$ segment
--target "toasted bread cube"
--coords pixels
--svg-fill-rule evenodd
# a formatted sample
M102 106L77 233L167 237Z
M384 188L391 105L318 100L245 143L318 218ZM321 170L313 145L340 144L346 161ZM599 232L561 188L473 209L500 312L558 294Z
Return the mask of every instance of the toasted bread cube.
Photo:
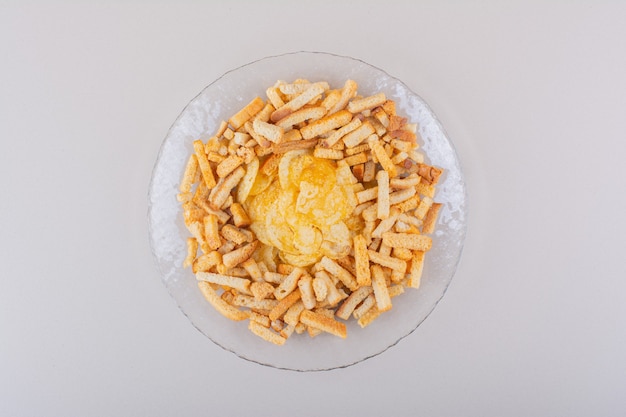
M408 282L408 286L416 289L420 286L423 269L424 263L424 258L425 252L421 251L414 251L414 253L411 263L410 273Z
M432 247L432 241L431 237L421 234L403 233L385 232L382 236L385 243L392 247L398 247L412 250L427 251Z
M245 227L250 225L251 221L244 208L240 203L234 203L230 206L230 210L233 217L233 221L236 227Z
M320 94L329 89L329 86L327 82L317 82L309 85L304 91L294 98L275 110L271 115L270 120L275 123L292 113L298 110Z
M354 114L362 112L379 106L383 104L386 100L385 94L381 92L374 95L360 99L356 99L348 103L347 110Z
M301 298L301 294L298 288L290 293L286 297L282 299L276 304L274 308L271 309L269 316L271 320L275 320L279 318L294 304Z
M300 316L301 322L305 324L343 338L347 338L347 329L345 324L323 315L309 310L303 310Z
M355 96L357 92L358 84L353 80L347 79L341 91L341 93L339 98L336 102L334 106L330 109L328 113L332 114L336 112L345 108L349 101Z
M206 300L219 312L226 317L232 320L239 321L247 319L248 315L247 313L230 304L221 298L213 288L209 282L203 281L199 281L198 286Z
M426 214L423 220L422 233L426 234L430 234L434 232L435 226L438 216L440 210L443 204L433 202L430 208Z
M183 267L185 268L191 266L194 261L196 258L198 246L198 242L196 238L192 237L188 237L190 238L187 238L187 255L183 263Z
M243 159L237 155L230 155L222 160L217 166L216 170L216 174L221 178L225 177L237 168L243 164Z
M312 120L315 121L323 117L326 112L326 108L319 106L313 107L305 107L290 114L279 121L275 124L286 131L292 129L292 127L308 120ZM309 139L314 136L306 138Z
M324 117L318 120L313 121L300 130L303 138L306 139L310 139L324 134L334 129L340 128L348 124L352 119L352 114L346 110L343 110L336 113Z
M259 97L257 97L254 99L238 112L229 119L229 124L236 130L242 126L255 115L262 110L265 105L264 101Z
M355 255L356 277L357 283L359 286L363 286L370 285L371 281L370 271L369 264L369 258L367 250L367 243L366 238L362 235L356 235L353 240L354 251Z
M362 125L361 120L355 117L347 124L343 126L335 131L329 136L321 141L321 146L326 147L332 147L340 140L344 137L358 128Z
M250 288L251 281L245 278L238 277L219 274L207 272L199 272L195 274L198 281L205 281L211 283L229 287L234 289L241 293L251 295Z
M264 326L260 322L250 320L249 325L249 330L256 335L264 339L265 340L277 345L282 345L286 342L286 338Z
M360 286L356 291L352 292L348 298L346 298L336 312L336 316L344 320L348 320L350 316L353 312L356 307L371 294L373 290L371 286Z
M378 252L368 249L368 254L371 261L372 262L392 269L396 269L405 272L407 267L406 261L399 259L393 258L393 257L381 254Z
M227 268L231 268L236 266L240 264L250 258L258 246L260 242L258 240L247 244L222 256L223 263Z
M392 308L391 298L390 298L383 270L380 265L372 265L371 269L372 281L372 289L373 289L377 307L379 311L383 312L388 310Z

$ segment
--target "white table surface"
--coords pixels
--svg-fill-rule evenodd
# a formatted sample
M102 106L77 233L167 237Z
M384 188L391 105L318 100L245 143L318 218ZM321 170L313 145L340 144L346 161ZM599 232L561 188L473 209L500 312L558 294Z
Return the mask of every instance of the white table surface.
M622 416L626 414L626 219L626 74L626 3L615 1L490 2L384 2L380 1L232 2L5 2L0 2L0 193L0 416L8 416L405 415L444 416ZM349 368L329 372L303 373L276 370L245 361L214 345L190 324L163 287L148 243L147 189L159 147L173 121L189 100L223 72L258 58L298 50L324 51L360 58L403 80L432 106L457 148L467 179L470 208L468 233L462 261L445 297L417 331L380 356Z

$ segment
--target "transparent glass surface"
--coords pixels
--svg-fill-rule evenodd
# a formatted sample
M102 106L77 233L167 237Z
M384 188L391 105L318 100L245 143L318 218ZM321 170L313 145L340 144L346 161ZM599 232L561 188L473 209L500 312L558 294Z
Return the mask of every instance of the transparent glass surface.
M318 52L297 52L258 60L228 72L207 87L187 105L167 133L154 168L149 193L149 230L152 249L162 276L162 281L182 311L196 328L216 344L244 359L272 367L301 371L326 370L349 366L382 353L418 328L439 302L451 281L461 256L466 230L467 203L466 188L459 161L453 146L432 111L423 100L400 81L381 70L357 59ZM294 335L282 346L275 346L252 334L247 328L247 321L233 322L220 315L203 297L191 270L181 268L186 254L186 239L189 235L184 225L181 207L176 198L179 183L194 140L212 135L222 121L227 119L257 95L265 99L265 89L279 80L291 81L297 78L305 78L311 81L328 81L332 88L339 88L349 77L358 82L360 94L367 95L382 91L396 101L397 113L419 124L420 146L427 156L426 162L445 169L434 200L443 203L433 238L433 248L426 255L421 287L417 290L407 289L405 293L393 299L393 308L362 330L352 318L348 324L348 336L345 340L325 333L311 339L308 334Z

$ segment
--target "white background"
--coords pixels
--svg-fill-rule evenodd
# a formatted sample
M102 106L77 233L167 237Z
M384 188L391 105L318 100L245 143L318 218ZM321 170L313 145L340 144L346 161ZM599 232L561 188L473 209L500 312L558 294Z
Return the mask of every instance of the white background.
M499 2L493 1L393 2L381 1L317 2L78 2L0 2L0 416L401 415L446 416L623 416L626 412L626 269L625 264L626 158L626 3L603 1ZM188 322L163 287L148 244L147 193L152 169L162 140L184 106L208 84L228 70L258 58L298 50L324 51L361 58L401 79L432 106L456 146L467 178L470 210L468 234L461 264L444 299L419 329L384 354L347 369L307 374L272 369L242 360L212 344Z

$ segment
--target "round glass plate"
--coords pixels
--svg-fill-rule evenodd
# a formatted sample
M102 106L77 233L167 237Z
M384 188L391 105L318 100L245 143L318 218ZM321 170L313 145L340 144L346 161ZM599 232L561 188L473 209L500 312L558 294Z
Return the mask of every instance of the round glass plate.
M466 187L456 153L439 122L426 103L403 83L382 70L356 59L324 53L298 52L261 59L228 72L207 87L187 105L170 129L163 143L153 171L149 194L149 230L152 249L162 275L162 281L183 312L197 329L218 345L244 359L272 367L301 371L327 370L352 365L381 353L414 331L432 311L444 294L454 274L461 255L466 229ZM295 334L282 346L275 346L252 334L247 328L247 321L233 322L220 315L203 297L191 270L181 268L186 254L186 239L189 235L183 223L181 207L176 198L179 183L194 140L212 135L222 120L226 120L256 96L265 97L265 89L279 80L291 81L303 77L312 81L328 81L332 88L340 88L348 78L357 80L359 94L366 95L382 92L395 101L398 114L408 117L409 121L419 124L420 145L427 157L426 162L445 169L439 183L435 200L443 204L433 238L433 247L426 255L421 287L417 290L407 289L405 293L393 299L393 308L362 330L352 318L348 323L348 338L343 339L325 333L314 338Z

